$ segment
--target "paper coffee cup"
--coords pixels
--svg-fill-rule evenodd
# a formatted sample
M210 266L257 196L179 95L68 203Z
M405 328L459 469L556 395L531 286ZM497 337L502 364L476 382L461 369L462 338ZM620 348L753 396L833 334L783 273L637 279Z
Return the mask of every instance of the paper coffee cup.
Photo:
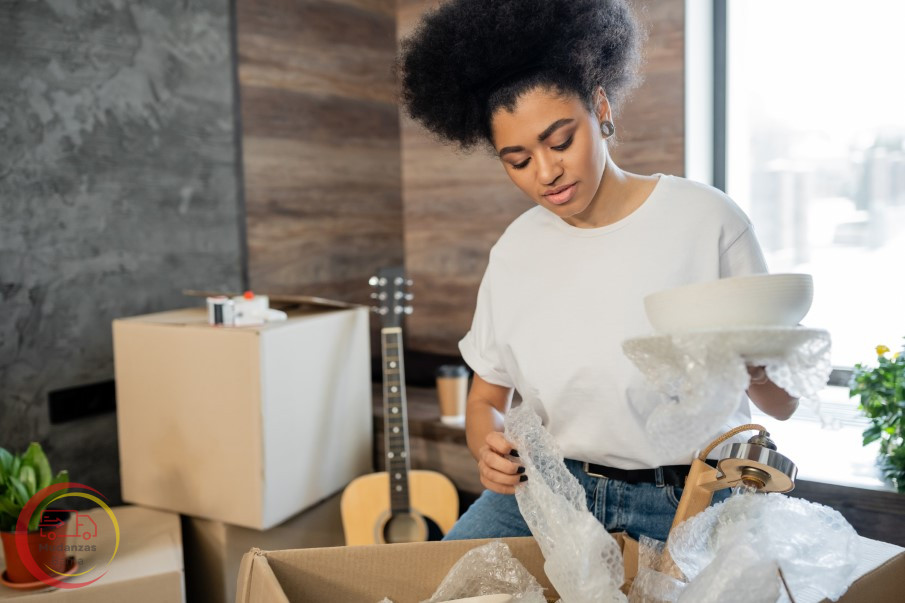
M469 371L465 365L442 365L437 370L436 374L437 392L440 409L441 421L446 424L464 426L466 402L467 398Z

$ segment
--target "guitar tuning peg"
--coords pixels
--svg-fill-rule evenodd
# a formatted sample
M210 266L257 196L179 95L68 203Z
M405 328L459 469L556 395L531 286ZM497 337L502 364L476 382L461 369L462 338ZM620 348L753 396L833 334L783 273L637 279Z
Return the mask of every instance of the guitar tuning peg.
M394 284L397 286L401 285L404 283L404 279L401 277L396 277L394 280Z
M372 287L376 287L378 284L378 277L376 276L371 276L368 281L369 285Z
M395 314L400 315L398 314L402 314L404 310L403 309L401 306L395 306L394 309Z
M413 284L413 280L409 279L408 278L405 282L406 286L412 286Z
M378 313L380 309L376 306L370 306L369 308L371 312Z
M381 308L377 309L378 314L382 315L386 315L388 313L388 309L385 307L379 307Z
M374 292L373 291L370 295L370 298L373 299L378 299L378 293Z
M379 286L385 286L387 283L387 279L384 277L380 277L377 282Z
M404 309L404 313L407 315L409 315L413 313L413 307L411 306L406 306Z
M394 294L394 299L398 300L403 298L404 294L400 291L396 291Z
M406 301L410 301L414 299L414 295L412 293L408 293L404 295L404 298Z
M378 294L377 299L382 300L380 301L386 300L387 296L387 293L383 291Z

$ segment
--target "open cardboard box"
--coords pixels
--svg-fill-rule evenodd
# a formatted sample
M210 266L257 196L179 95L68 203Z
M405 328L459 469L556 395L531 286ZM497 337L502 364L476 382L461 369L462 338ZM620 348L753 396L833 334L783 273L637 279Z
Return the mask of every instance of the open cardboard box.
M454 564L470 549L485 544L491 540L459 541L275 551L250 550L243 558L237 582L237 603L317 602L340 601L347 603L377 603L386 596L396 603L413 603L428 599ZM901 603L905 586L905 550L878 542L883 552L865 565L873 567L857 579L839 601L843 603L867 602L874 603ZM535 577L544 588L548 601L555 601L559 597L543 571L544 558L534 538L504 538L512 553ZM626 589L638 571L638 543L623 534L615 534L622 548L625 562Z

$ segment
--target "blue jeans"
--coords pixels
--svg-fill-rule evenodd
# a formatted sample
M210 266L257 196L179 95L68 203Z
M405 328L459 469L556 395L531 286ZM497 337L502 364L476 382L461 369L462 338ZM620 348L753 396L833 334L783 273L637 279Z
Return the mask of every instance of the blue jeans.
M577 479L586 492L588 509L609 532L626 532L636 540L644 535L664 542L669 533L683 488L669 485L658 486L651 483L633 484L613 479L592 477L583 472L582 462L566 459L566 467ZM485 490L459 519L443 540L531 536L531 532L521 515L515 497ZM713 493L713 503L721 501L730 495L729 489Z

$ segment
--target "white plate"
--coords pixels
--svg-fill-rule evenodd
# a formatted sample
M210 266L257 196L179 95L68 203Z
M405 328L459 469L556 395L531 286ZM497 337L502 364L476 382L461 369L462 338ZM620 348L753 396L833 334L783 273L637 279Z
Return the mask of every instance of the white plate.
M506 594L491 594L480 596L452 600L450 600L446 603L510 603L513 599L512 595Z
M633 338L625 341L623 347L626 351L633 350L649 353L654 350L660 350L673 347L675 343L690 340L697 340L702 345L706 345L710 340L728 348L746 359L778 358L785 356L800 346L823 340L830 342L827 330L803 327L738 327L739 328L703 329L676 333Z

